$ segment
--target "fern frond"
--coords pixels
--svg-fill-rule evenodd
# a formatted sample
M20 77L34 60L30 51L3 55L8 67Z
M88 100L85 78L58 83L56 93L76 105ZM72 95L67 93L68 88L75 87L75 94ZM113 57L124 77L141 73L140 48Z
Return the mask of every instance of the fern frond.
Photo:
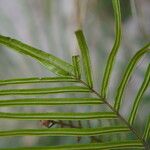
M38 129L20 129L0 131L0 137L8 137L32 135L33 136L73 136L77 137L84 136L91 136L91 140L95 136L111 134L113 139L113 137L116 133L120 135L127 133L132 134L133 138L129 141L122 141L120 140L108 142L101 140L101 143L78 144L46 147L20 148L14 148L14 150L24 150L29 149L42 150L54 150L58 149L63 150L90 150L103 149L101 150L116 149L149 149L148 139L150 134L150 118L147 124L143 135L138 133L133 126L136 115L141 99L149 84L150 78L150 64L146 73L145 78L137 94L128 120L119 112L121 106L123 93L130 77L136 65L144 54L150 52L150 43L149 43L136 53L133 58L129 62L118 87L116 94L114 107L111 105L107 99L107 93L112 72L121 40L121 17L120 4L119 0L112 0L114 9L116 29L115 41L111 52L108 58L102 83L100 94L93 87L93 81L91 64L89 51L83 32L79 30L75 32L76 36L81 51L84 73L85 71L86 82L82 80L81 75L80 56L72 56L72 65L50 54L44 52L14 39L0 35L0 43L15 50L15 51L29 56L39 61L43 65L59 76L53 77L49 77L37 78L39 77L2 80L0 80L0 85L1 87L6 85L42 83L59 83L66 82L67 85L57 85L57 87L37 88L22 88L0 89L0 96L18 95L33 96L37 95L56 94L63 93L67 94L71 92L77 94L85 93L86 97L82 95L77 96L77 98L65 98L60 94L58 98L30 98L6 99L0 100L0 107L27 106L40 106L67 105L95 105L102 104L109 109L93 112L72 112L65 110L65 112L0 112L0 119L21 120L38 120L60 122L60 128ZM90 126L90 121L104 119L110 122L111 120L116 121L114 126L108 126L96 127L94 128ZM88 121L88 127L81 125L81 121ZM72 122L74 121L78 122L80 127L76 127ZM69 125L64 123L63 121L69 122ZM72 81L76 85L70 85ZM7 150L5 149L0 149L1 150Z

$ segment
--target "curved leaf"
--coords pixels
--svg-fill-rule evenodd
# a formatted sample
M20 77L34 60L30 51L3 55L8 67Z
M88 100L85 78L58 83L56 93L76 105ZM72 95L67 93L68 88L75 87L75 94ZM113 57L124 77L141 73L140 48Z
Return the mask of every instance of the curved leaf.
M12 38L0 35L0 44L2 44L13 49L13 50L22 54L28 55L37 60L43 65L51 71L56 74L66 76L64 75L70 76L68 75L72 75L73 71L73 66L66 62L58 58L53 55L40 50L30 46L17 40L13 39Z
M144 94L150 83L150 64L147 69L147 72L146 72L144 80L138 92L134 101L134 102L131 113L129 117L129 120L128 121L131 126L133 124L137 113L138 107L141 101Z
M102 97L104 97L105 98L107 93L108 87L109 82L112 71L115 61L116 56L120 45L121 39L121 15L120 4L119 0L112 0L113 4L114 13L115 17L115 25L116 23L115 28L117 29L115 29L116 31L115 42L112 49L110 54L107 60L106 66L102 82L101 92L100 92Z
M150 49L147 48L150 46L150 43L149 43L136 53L127 66L127 67L124 73L121 81L118 87L115 100L114 108L115 108L118 112L122 101L122 98L125 87L128 81L130 76L131 76L131 74L133 71L136 65L140 59L145 53L149 53L150 51Z
M67 112L66 113L62 112L54 112L38 113L12 113L0 112L0 119L10 119L27 120L87 120L91 119L106 118L104 119L109 118L115 118L118 116L115 113L111 112L93 112L77 113L69 112L71 113Z

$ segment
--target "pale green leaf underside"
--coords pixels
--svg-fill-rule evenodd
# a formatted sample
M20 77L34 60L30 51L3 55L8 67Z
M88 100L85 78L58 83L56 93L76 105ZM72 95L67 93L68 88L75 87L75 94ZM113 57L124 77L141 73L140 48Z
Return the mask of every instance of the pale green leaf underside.
M48 88L44 88L28 89L14 89L0 90L0 96L9 95L33 95L48 94L54 94L61 93L76 92L89 92L89 89L85 87L79 86L69 86L65 87L60 87Z
M51 71L56 74L61 75L73 75L73 66L66 62L58 58L53 55L40 50L23 43L17 40L13 39L12 39L9 37L7 37L0 35L0 44L4 45L11 48L15 51L20 53L23 54L30 56L35 59L37 60L43 65Z
M10 113L0 112L0 119L10 119L27 120L82 120L97 119L102 118L106 119L110 119L117 118L117 115L115 113L111 112L87 112L83 113L71 112L53 112L37 113Z
M120 45L121 39L121 15L120 4L119 0L112 0L113 4L114 13L115 17L115 21L116 27L115 25L116 30L115 28L116 32L115 30L116 33L115 38L115 42L112 49L110 54L107 60L106 66L102 82L101 92L100 92L102 97L106 97L109 84L109 82L111 75L112 71L115 61L116 56Z
M0 149L1 150L29 150L27 149L34 150L100 150L98 149L103 150L107 150L109 149L114 150L121 149L125 150L123 149L128 149L130 150L131 148L138 149L144 149L144 148L141 142L137 140L133 140L135 141L130 141L114 142L98 143L82 144L76 144L70 145L56 146L40 147L36 147L32 148L34 147L18 148L2 149Z
M92 75L91 68L91 62L90 58L89 51L86 41L85 37L84 36L82 31L80 30L79 30L75 32L76 36L79 46L81 53L81 54L83 61L83 65L85 73L87 84L90 86L88 87L93 87Z
M27 99L16 99L12 100L14 99L8 100L0 100L0 107L4 107L4 106L8 107L17 106L40 106L45 105L45 106L62 105L70 105L74 104L79 105L91 105L98 104L96 105L103 104L103 100L96 98L29 98Z
M133 124L136 117L136 116L138 109L140 103L144 94L150 83L150 64L147 69L147 72L146 72L144 80L138 92L134 101L134 103L131 110L132 110L130 115L129 118L128 122L129 122L131 126Z

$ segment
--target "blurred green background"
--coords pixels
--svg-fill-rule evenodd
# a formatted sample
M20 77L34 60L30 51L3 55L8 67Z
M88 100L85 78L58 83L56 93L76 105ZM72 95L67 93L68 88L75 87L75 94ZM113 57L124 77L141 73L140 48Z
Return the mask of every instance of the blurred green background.
M114 43L114 18L111 0L83 0L85 1L77 0L0 0L0 34L14 38L29 44L42 50L53 54L71 63L71 56L79 53L79 49L75 38L74 31L81 28L84 32L89 46L92 62L92 69L94 78L95 88L99 91L107 57ZM109 90L109 95L110 103L113 103L113 99L115 95L116 88L127 64L135 52L136 52L150 41L150 0L121 0L122 20L122 26L123 30L121 46L111 80L111 84ZM30 58L21 55L14 52L7 48L0 46L0 79L39 76L37 77L50 76L54 75L48 71L39 64ZM142 81L147 66L150 61L150 56L147 55L142 58L135 71L127 87L126 92L124 95L124 101L122 109L122 114L127 117L137 91ZM67 138L45 137L19 137L15 138L6 138L0 140L0 147L13 146L11 147L19 146L50 145L66 143L73 143L76 141L72 138ZM150 97L149 90L147 90L140 108L136 122L135 127L143 129L143 126L148 116L150 116ZM9 121L5 120L0 122L0 129L28 128L41 127L37 121ZM66 107L52 108L39 107L37 108L11 108L0 108L3 111L38 111L65 111ZM105 108L97 107L73 107L67 107L71 111L95 111ZM51 86L56 86L54 85L47 84L35 85L40 87ZM23 86L17 86L18 88L23 87L27 88L36 86L27 85ZM15 98L17 97L1 97L1 99ZM84 137L83 142L89 140ZM101 125L97 122L91 124ZM0 89L4 89L4 87L0 87ZM12 89L16 86L11 86ZM77 96L69 94L71 96Z

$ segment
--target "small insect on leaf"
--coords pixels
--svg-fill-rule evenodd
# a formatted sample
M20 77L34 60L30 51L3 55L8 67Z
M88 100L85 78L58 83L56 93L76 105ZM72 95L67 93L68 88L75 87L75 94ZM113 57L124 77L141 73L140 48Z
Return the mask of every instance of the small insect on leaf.
M41 125L46 127L49 128L53 126L55 124L53 120L40 120Z

